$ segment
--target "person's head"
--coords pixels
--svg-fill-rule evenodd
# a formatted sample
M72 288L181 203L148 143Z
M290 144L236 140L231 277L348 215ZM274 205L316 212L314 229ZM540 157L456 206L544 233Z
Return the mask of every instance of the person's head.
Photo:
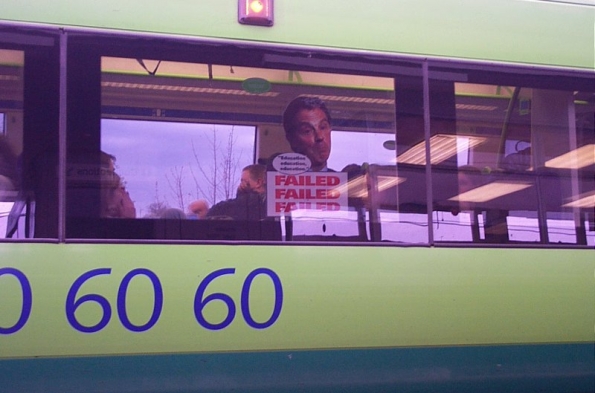
M300 96L291 101L283 113L283 125L286 137L291 147L294 152L306 155L311 161L313 171L318 171L326 167L331 150L331 117L328 109L323 101L316 97L312 97Z
M246 167L242 170L240 185L238 189L241 192L255 192L259 194L264 194L266 191L266 166L258 164L254 164Z
M207 201L203 199L199 199L190 203L188 207L188 208L192 215L193 213L198 219L202 219L206 216L209 209L209 205Z
M168 219L185 219L186 217L182 210L174 208L168 208L162 213L161 218Z

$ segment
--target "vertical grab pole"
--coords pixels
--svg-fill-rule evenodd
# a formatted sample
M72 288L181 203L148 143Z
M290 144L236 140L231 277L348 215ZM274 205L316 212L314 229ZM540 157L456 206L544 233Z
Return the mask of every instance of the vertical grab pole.
M67 126L67 41L68 39L66 31L62 30L60 35L59 48L59 60L60 64L59 79L59 125L58 134L59 142L58 150L58 205L58 238L59 242L65 242L66 238L66 230L65 226L66 214L66 170L67 163L66 156L67 146L66 142Z
M423 82L423 104L424 126L425 147L426 165L426 193L427 209L428 231L428 241L429 245L434 245L433 221L432 219L433 207L432 170L431 168L430 141L431 136L430 117L429 74L428 63L426 59L422 64Z

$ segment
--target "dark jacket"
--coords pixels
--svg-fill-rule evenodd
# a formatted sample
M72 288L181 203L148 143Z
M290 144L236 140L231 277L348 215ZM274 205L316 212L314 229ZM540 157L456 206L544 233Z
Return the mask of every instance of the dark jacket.
M266 218L266 201L263 195L257 193L252 191L246 192L238 192L236 198L220 202L210 208L206 216L207 219L217 219L215 218L226 219L241 220L258 221Z

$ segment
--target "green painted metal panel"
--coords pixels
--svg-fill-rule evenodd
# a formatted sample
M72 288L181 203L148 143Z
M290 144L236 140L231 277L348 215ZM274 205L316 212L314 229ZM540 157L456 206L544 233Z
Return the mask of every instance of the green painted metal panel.
M10 334L0 334L0 357L61 356L160 353L404 347L545 343L593 343L594 326L595 262L592 250L476 249L368 247L349 247L150 245L6 244L0 244L0 268L18 269L30 283L32 296L31 314L22 328ZM135 332L125 328L117 303L124 279L130 272L141 268L150 270L158 279L163 289L163 308L157 322L145 331ZM154 309L155 289L146 273L131 277L124 297L126 318L135 326L147 325ZM23 312L22 283L5 270L0 277L0 327L6 329L16 324ZM80 301L80 307L71 306L77 321L84 326L96 326L104 314L97 300L79 300L93 293L104 298L111 309L111 317L104 327L93 333L78 332L67 318L67 295L71 290L74 296L71 302ZM222 329L208 329L198 323L194 305L197 289L202 282L206 290L198 299L206 304L200 312L211 325L223 324L231 306L222 300L206 301L212 293L224 294L235 306L235 317ZM270 269L278 277L283 290L282 307L278 318L269 327L252 328L247 324L246 309L253 320L262 325L273 317L276 295L271 274L256 274L251 282L247 277L258 268ZM91 277L77 290L73 285L83 273L108 268L111 272ZM209 274L222 269L236 269L209 282ZM242 295L243 288L249 290L248 295ZM245 297L249 306L241 304Z
M237 23L237 0L171 0L166 3L152 0L104 1L80 0L76 1L4 0L0 19L18 21L160 33L190 36L219 38L409 54L423 56L437 56L593 69L595 64L595 6L524 0L404 0L396 1L374 0L351 2L343 0L303 0L299 1L279 0L275 1L275 23L273 27L246 26Z

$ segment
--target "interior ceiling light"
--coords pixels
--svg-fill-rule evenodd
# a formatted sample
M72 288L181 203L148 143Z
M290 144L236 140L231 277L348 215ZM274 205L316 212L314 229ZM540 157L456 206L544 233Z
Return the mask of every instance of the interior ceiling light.
M436 165L452 157L462 151L470 149L483 143L488 139L485 137L470 135L461 135L435 134L430 139L431 164ZM397 157L397 162L418 165L423 165L426 163L425 146L425 141L422 141L406 151ZM465 141L468 143L459 143L459 141Z
M533 183L523 182L517 182L495 181L495 182L484 185L465 192L449 199L449 201L462 202L469 202L480 203L489 201L505 195L511 194L522 190L531 187Z
M589 144L571 151L549 160L545 162L545 167L565 169L580 169L595 164L595 144Z
M352 198L363 198L367 196L367 182L366 177L362 175L357 177L338 187L334 190L342 194L348 191L348 196Z
M456 104L456 109L465 110L487 111L493 111L499 108L496 106L481 105L463 104Z
M210 88L204 87L182 86L158 84L133 83L121 82L109 82L105 81L100 83L102 87L135 89L148 90L158 90L167 91L184 92L199 93L214 94L237 95L255 95L251 93L242 90L232 89ZM267 92L265 93L259 93L258 96L271 97L275 97L280 94L276 92Z
M321 100L325 101L348 102L361 103L372 104L376 104L393 105L395 101L392 99L375 98L363 97L340 96L326 95L317 95Z
M351 180L346 184L339 186L335 190L340 193L347 191L350 198L364 198L368 197L367 176L362 175ZM383 175L377 177L377 187L379 192L388 189L406 181L406 178L394 176L381 176Z
M578 196L572 201L562 205L562 207L579 208L595 208L595 191L590 192L582 194Z

